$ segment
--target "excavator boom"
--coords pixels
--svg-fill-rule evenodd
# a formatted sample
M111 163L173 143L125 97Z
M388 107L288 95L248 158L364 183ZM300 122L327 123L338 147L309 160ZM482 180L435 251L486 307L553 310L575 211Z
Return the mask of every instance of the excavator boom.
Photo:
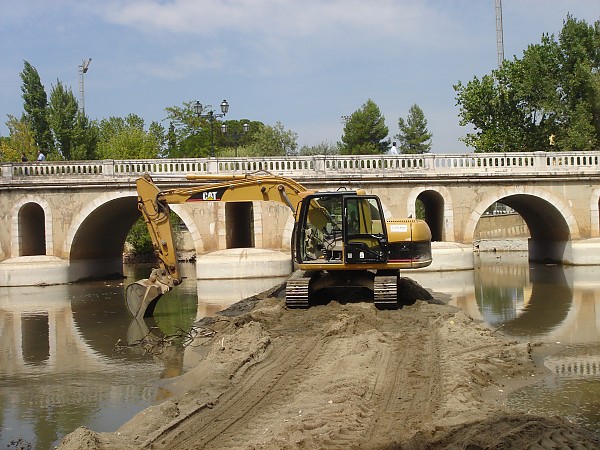
M181 283L181 276L177 259L175 242L170 217L170 204L179 204L187 202L238 201L276 201L287 205L294 214L303 196L310 192L300 184L288 178L271 175L234 175L222 176L188 175L186 179L205 183L186 187L163 190L159 189L147 173L136 181L138 196L138 207L146 223L160 267L153 270L149 278L138 281L128 286L126 293L127 305L130 312L136 318L151 315L155 304L162 295Z

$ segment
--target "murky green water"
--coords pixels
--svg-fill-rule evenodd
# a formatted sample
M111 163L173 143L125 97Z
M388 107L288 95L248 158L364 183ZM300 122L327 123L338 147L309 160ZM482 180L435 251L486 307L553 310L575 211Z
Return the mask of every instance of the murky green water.
M113 431L139 411L164 399L167 394L160 389L158 381L162 378L177 376L197 362L191 352L167 352L158 356L143 354L139 348L115 352L115 345L120 338L123 344L132 333L132 323L124 303L124 288L130 281L147 276L149 267L126 267L127 280L86 282L63 286L0 288L0 448L17 448L10 442L19 439L40 449L50 449L66 434L83 425L97 431ZM451 303L462 308L475 319L482 320L502 333L520 340L548 343L548 352L540 362L548 368L547 376L541 383L515 393L508 399L511 406L527 411L566 416L591 429L600 430L600 267L531 266L523 255L503 256L487 255L474 271L435 273L406 273L425 287L450 295ZM149 330L156 325L158 333L172 334L180 329L188 329L196 319L216 312L262 288L247 282L235 283L230 281L196 282L194 265L183 264L183 274L188 277L180 287L161 299L155 311L155 319L145 322Z
M20 448L10 443L21 439L20 445L32 444L35 449L51 449L62 436L83 425L95 430L114 431L125 421L136 413L160 400L163 395L155 382L161 378L177 375L183 370L183 358L176 355L146 356L138 347L115 352L115 345L120 338L125 341L131 321L124 302L124 291L127 280L97 281L56 286L0 288L0 448ZM163 332L172 333L174 329L189 329L197 315L196 284L194 279L192 283L185 281L173 296L166 296L157 308L157 325ZM127 274L131 280L147 276L148 269L144 267L128 267Z

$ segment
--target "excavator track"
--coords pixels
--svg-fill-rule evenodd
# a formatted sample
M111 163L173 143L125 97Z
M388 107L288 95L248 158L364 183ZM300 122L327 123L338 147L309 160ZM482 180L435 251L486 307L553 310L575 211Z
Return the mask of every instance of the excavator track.
M300 271L294 273L286 283L286 306L289 308L309 308L309 286L311 278L304 275L304 272Z
M384 276L375 276L373 292L374 292L374 304L379 309L398 309L398 303L397 297L398 293L398 275L386 275Z

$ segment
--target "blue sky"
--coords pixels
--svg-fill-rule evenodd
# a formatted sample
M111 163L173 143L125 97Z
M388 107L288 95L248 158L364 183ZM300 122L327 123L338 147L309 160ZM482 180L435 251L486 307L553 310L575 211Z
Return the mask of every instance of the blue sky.
M398 117L406 117L410 106L416 103L423 109L433 136L433 153L459 153L472 151L457 140L469 130L459 126L453 84L484 75L497 67L495 0L91 0L0 0L0 136L9 134L5 124L8 114L20 116L23 110L20 75L25 59L37 69L48 94L59 79L79 98L79 67L84 59L93 58L85 78L85 108L89 118L98 119L135 113L147 122L165 120L165 108L196 100L215 107L225 98L231 106L226 119L251 119L273 125L278 121L297 134L300 146L339 141L342 133L341 116L353 113L370 98L379 106L392 136L398 133ZM600 0L503 0L505 58L520 57L528 44L539 43L543 33L558 34L568 13L591 24L600 18Z

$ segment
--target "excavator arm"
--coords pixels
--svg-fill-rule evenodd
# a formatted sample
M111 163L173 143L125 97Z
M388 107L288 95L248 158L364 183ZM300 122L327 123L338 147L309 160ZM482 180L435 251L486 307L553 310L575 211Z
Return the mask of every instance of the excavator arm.
M182 278L179 269L173 232L170 219L170 204L179 204L188 202L237 201L276 201L287 205L295 215L299 204L308 191L300 184L290 179L273 175L216 176L204 175L188 175L186 179L205 183L188 187L164 190L158 188L150 176L146 174L136 181L138 196L138 207L146 223L160 267L153 269L148 279L144 279L133 283L127 287L126 298L128 309L136 319L151 315L158 299L165 293L181 283Z

